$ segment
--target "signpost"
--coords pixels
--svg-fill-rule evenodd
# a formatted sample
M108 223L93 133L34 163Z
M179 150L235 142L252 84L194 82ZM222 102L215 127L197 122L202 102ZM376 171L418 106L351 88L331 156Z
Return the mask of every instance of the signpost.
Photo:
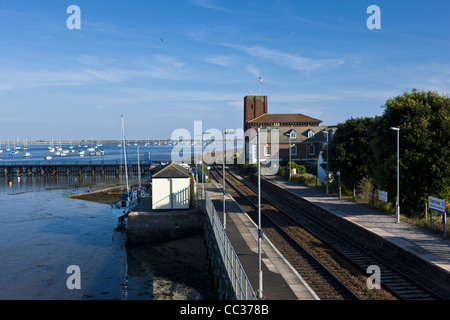
M430 227L431 231L433 231L432 227L433 219L433 210L435 210L439 212L442 212L443 218L444 230L444 239L446 236L446 219L445 204L445 200L436 198L429 196L429 199L428 206L430 209Z
M340 177L340 170L337 171L338 181L338 189L339 199L341 199L341 192Z
M379 190L379 200L381 200L387 202L388 202L388 195L387 191L385 191ZM388 206L387 208L387 214L388 212Z
M388 193L385 191L379 190L379 200L381 200L387 202L388 202Z

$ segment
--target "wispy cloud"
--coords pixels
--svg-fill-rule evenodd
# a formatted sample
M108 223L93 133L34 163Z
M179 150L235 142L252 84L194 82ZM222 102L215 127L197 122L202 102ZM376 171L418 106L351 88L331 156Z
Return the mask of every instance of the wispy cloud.
M245 69L249 72L256 77L262 76L261 75L259 71L254 65L250 64L251 65L247 65Z
M251 56L267 60L282 66L299 71L310 72L316 69L327 67L335 67L343 64L345 61L338 59L325 59L309 58L296 54L288 53L260 46L247 46L225 43L223 45L245 53Z
M223 55L221 56L215 56L206 58L205 61L208 63L217 65L225 67L232 67L236 65L237 63L238 58L234 56L227 56Z
M75 60L79 63L69 71L63 68L52 68L52 70L43 69L25 70L18 68L4 69L0 74L0 91L10 91L16 89L20 89L40 87L49 87L74 86L107 83L123 83L129 80L140 78L174 80L181 80L184 76L184 63L180 61L175 57L167 55L154 55L145 59L137 59L124 65L124 64L113 59L106 59L98 56L90 55L81 55Z
M209 9L221 11L225 11L230 12L230 10L225 8L225 7L216 4L217 1L211 0L189 0L190 3L197 6Z

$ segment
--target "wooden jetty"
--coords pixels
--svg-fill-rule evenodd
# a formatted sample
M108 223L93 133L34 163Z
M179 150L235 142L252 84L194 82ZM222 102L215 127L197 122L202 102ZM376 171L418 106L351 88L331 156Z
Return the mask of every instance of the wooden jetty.
M12 162L0 162L0 176L10 177L14 175L18 176L27 175L53 176L60 175L83 175L87 174L94 175L116 175L118 176L124 173L124 164L119 162L94 161L85 162L79 161L22 161L14 161ZM137 161L128 164L128 170L130 177L138 177L138 168L140 167L142 178L150 175L161 166L160 162L141 161L138 166Z

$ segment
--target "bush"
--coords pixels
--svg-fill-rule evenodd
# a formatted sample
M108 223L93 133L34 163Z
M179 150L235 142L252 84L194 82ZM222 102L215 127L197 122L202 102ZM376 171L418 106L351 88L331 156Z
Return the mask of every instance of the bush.
M356 201L358 202L365 203L369 203L372 199L373 186L372 181L371 179L367 177L363 177L357 186L356 193Z
M292 173L295 168L296 170L296 175L301 175L306 173L306 167L302 165L299 165L294 162L291 162L291 167ZM287 165L283 166L281 166L281 174L285 179L289 179L289 162Z

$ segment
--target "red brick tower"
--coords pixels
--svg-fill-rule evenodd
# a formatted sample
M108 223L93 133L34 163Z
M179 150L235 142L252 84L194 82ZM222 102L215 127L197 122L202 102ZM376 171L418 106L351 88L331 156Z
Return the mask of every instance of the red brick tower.
M268 101L267 96L244 96L244 130L245 132L249 127L247 122L266 113L268 113Z

